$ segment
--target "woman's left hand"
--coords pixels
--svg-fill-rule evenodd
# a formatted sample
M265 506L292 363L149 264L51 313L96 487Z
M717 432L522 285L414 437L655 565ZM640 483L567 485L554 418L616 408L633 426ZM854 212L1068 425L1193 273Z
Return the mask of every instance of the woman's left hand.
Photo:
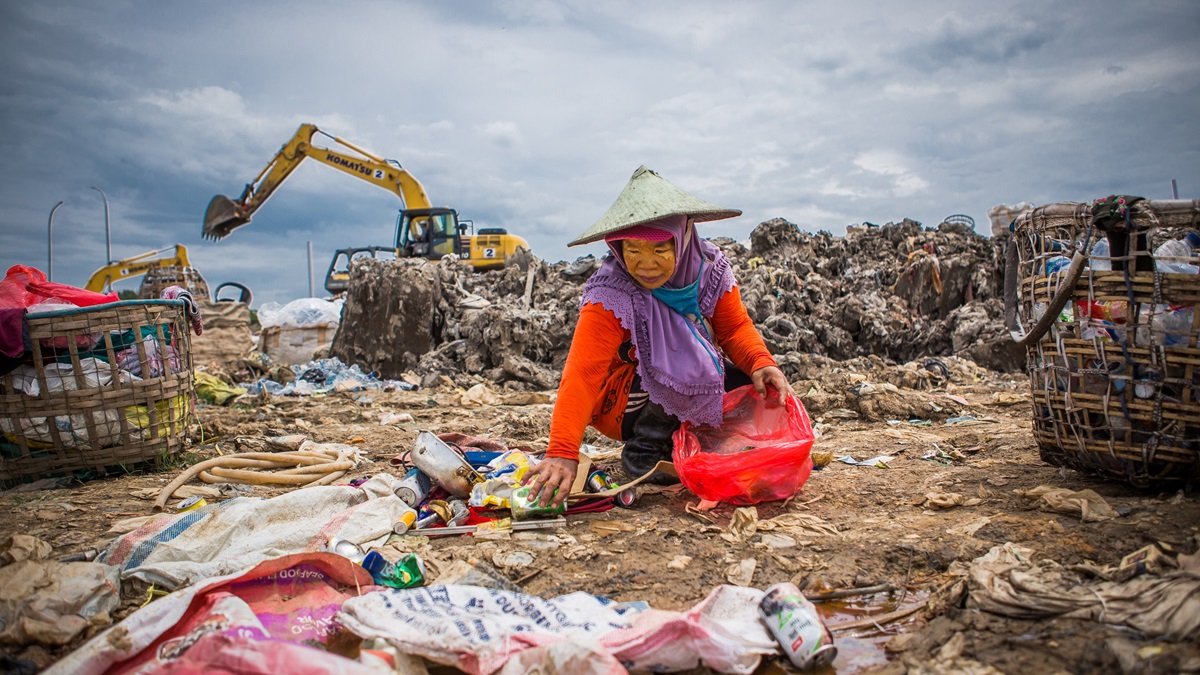
M777 401L781 406L785 405L787 395L793 392L781 370L775 366L767 366L754 371L751 375L752 382L757 392L766 400L767 396L767 387L773 387L778 393Z

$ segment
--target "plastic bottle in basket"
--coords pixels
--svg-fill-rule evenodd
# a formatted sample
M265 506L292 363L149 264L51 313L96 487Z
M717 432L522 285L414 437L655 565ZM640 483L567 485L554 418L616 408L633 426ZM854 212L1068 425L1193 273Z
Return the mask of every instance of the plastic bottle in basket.
M1160 245L1154 252L1156 270L1163 273L1186 274L1196 274L1200 269L1196 264L1192 264L1186 261L1194 259L1196 247L1200 247L1200 234L1193 232L1181 240L1169 240Z
M1092 270L1099 271L1110 271L1112 268L1110 256L1110 248L1107 238L1101 237L1093 246L1090 253L1089 265Z

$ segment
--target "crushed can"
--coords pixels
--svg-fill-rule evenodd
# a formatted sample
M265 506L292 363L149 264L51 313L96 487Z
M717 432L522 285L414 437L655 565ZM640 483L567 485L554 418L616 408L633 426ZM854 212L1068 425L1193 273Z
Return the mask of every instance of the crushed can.
M601 470L595 470L590 473L586 482L586 489L591 492L597 493L621 487L610 475ZM613 496L615 504L623 508L631 508L636 501L638 496L637 487L631 487Z
M397 486L394 491L396 496L412 508L416 509L428 496L432 488L432 480L418 468L412 468Z
M426 580L423 562L416 554L406 554L394 562L389 562L377 551L372 551L363 558L361 565L370 573L377 584L399 589L411 588L423 586Z
M803 670L830 666L836 657L837 651L832 634L824 624L816 608L793 583L780 583L768 588L759 604L758 613L793 665Z
M560 515L566 511L566 501L557 507L551 506L542 507L530 494L530 486L521 486L514 489L511 500L512 520L517 521Z
M447 526L455 526L464 525L471 515L468 506L462 499L452 498L447 501L450 513L450 517L446 521Z

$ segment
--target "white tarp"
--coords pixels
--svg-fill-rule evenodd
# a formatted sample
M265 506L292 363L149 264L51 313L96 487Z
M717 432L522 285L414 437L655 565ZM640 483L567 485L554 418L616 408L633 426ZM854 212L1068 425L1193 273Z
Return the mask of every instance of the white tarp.
M285 554L320 551L330 538L344 539L365 547L382 545L408 507L392 492L399 479L387 474L378 474L360 486L317 486L300 488L273 498L237 498L184 513L164 515L113 541L99 561L122 568L122 578L136 578L172 589L215 576L233 573Z

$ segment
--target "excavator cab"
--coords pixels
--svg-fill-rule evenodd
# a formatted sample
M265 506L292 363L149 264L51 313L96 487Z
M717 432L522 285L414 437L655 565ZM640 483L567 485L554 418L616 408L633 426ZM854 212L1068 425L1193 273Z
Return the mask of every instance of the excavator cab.
M397 221L396 247L398 255L405 257L418 257L434 260L440 259L446 255L461 256L464 249L461 237L462 232L459 224L457 212L452 208L439 207L422 209L407 209L401 211Z
M379 245L353 248L339 249L335 252L325 279L324 286L327 291L335 296L345 292L349 289L350 267L354 261L363 258L372 258L386 260L393 260L396 256L396 249Z

